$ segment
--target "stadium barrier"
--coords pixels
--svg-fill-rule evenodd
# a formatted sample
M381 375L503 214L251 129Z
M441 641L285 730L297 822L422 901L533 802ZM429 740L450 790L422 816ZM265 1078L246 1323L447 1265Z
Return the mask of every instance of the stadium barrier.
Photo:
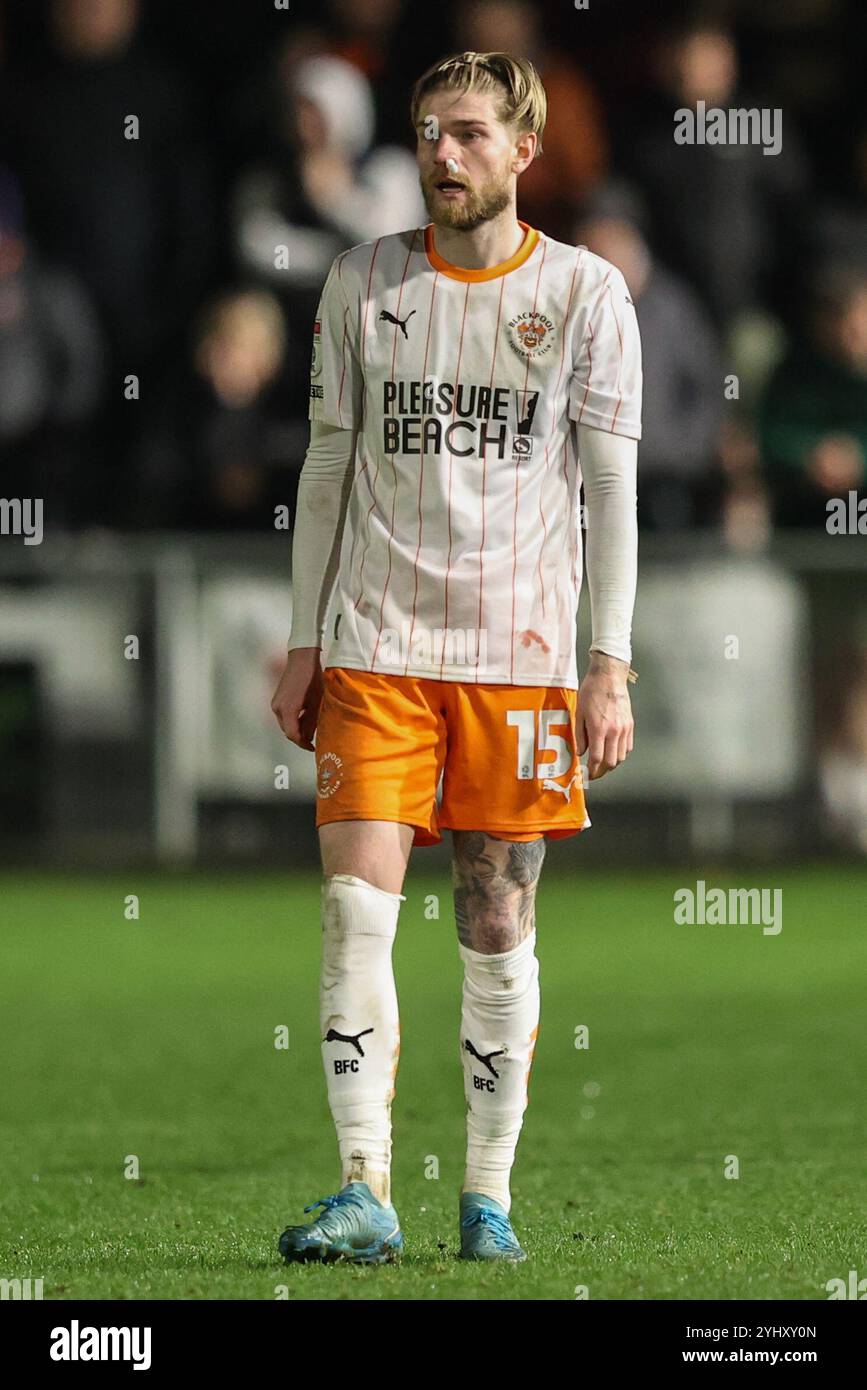
M285 741L268 706L283 662L291 618L290 543L286 536L48 535L40 546L6 545L0 553L0 716L4 746L0 787L0 843L5 858L108 863L133 857L170 864L212 857L280 863L293 849L313 853L314 758ZM626 765L590 789L602 833L587 837L597 854L616 841L619 854L639 859L680 853L797 852L858 846L857 828L823 812L823 767L839 744L840 690L828 694L828 674L840 667L845 685L848 654L867 649L867 558L858 536L780 535L763 553L737 554L712 536L643 537L633 661L641 680L631 690L637 721L636 748ZM586 590L579 622L579 653L590 645Z

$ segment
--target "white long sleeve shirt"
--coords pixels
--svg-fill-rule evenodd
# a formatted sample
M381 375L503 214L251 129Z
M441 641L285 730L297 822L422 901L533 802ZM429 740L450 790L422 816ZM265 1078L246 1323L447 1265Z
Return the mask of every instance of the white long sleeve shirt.
M437 254L432 227L359 246L335 260L316 317L311 375L311 444L301 477L293 558L296 608L289 647L327 645L326 665L481 682L576 687L576 617L583 567L578 489L585 487L588 581L595 649L628 661L637 563L636 462L641 386L640 353L634 310L620 272L583 248L566 247L526 227L523 246L505 265L475 272L449 265ZM325 639L326 608L335 586L335 618Z

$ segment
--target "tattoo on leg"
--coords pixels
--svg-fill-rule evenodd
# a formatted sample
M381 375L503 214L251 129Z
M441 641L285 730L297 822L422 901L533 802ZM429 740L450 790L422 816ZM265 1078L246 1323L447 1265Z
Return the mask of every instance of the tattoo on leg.
M479 831L454 831L454 844L453 873L455 915L459 941L466 947L487 954L499 954L513 949L531 933L535 924L535 894L545 854L545 840L514 842L500 840Z

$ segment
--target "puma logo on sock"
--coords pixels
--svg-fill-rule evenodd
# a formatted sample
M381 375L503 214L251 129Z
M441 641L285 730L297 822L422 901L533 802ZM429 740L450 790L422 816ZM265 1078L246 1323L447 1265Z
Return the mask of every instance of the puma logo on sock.
M351 1043L362 1058L366 1055L359 1041L360 1038L375 1031L372 1027L362 1031L355 1035L345 1035L334 1029L329 1029L323 1041L325 1042L340 1041Z
M464 1045L465 1050L483 1064L495 1078L499 1078L499 1074L491 1063L490 1058L505 1055L506 1049L491 1052L485 1055L479 1054L470 1040L466 1039Z

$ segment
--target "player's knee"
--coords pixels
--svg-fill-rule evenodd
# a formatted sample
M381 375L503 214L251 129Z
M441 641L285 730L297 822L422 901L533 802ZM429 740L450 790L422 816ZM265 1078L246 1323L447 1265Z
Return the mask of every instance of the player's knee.
M404 842L407 834L411 837L411 830L395 825L382 826L353 822L336 822L321 826L319 830L320 848L324 878L352 877L383 893L400 894L405 876L409 847Z
M350 881L363 884L379 892L400 895L405 875L405 866L395 862L385 854L378 858L366 850L349 853L323 853L323 882L336 881Z
M325 899L363 897L375 900L377 896L384 900L399 903L405 901L405 896L376 881L377 875L335 872L324 875L322 881L322 892Z
M401 904L405 900L401 894L391 893L353 874L336 873L324 877L321 888L321 921L324 943L335 951L354 950L364 938L382 936L394 941Z
M495 885L474 885L469 891L457 884L455 891L455 913L459 936L463 943L484 955L502 954L515 948L527 939L535 929L535 912L536 882L504 893Z

